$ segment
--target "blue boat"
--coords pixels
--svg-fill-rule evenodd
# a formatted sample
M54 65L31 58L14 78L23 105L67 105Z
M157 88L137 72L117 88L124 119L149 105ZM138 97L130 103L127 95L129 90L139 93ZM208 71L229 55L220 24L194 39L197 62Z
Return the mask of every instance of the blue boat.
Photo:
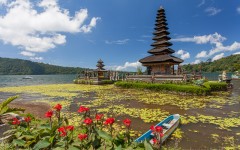
M155 127L160 126L163 128L163 137L161 139L161 143L163 143L175 130L178 126L180 121L180 115L178 114L174 114L169 116L168 117L156 125ZM153 137L152 131L150 130L149 130L141 136L134 141L137 142L143 142L145 139L150 141L150 143L152 143L151 140Z

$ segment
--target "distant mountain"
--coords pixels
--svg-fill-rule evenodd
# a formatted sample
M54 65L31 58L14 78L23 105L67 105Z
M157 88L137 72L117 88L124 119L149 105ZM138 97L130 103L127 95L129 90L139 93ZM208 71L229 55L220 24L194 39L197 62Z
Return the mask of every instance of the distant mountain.
M27 60L17 59L5 58L1 58L0 56L0 75L34 75L53 74L76 74L84 70L86 68L72 67L65 67L53 65L46 64L42 63L34 62Z
M205 62L202 62L198 64L191 64L183 65L183 69L190 73L190 72L197 71L197 73L200 69L201 67L202 72L216 72L226 70L228 72L240 71L240 54L236 54L238 55L233 55L226 57L222 58L212 62L211 59L209 59Z

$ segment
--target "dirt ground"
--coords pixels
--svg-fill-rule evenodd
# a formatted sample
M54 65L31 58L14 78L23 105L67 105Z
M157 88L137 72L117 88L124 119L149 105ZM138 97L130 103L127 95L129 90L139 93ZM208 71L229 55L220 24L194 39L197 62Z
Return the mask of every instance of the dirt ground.
M34 115L37 118L46 118L44 117L45 113L46 112L51 108L49 104L41 102L22 102L18 101L17 103L15 102L14 102L8 105L11 107L22 108L26 109L25 110L24 114L25 112L25 114L29 113Z

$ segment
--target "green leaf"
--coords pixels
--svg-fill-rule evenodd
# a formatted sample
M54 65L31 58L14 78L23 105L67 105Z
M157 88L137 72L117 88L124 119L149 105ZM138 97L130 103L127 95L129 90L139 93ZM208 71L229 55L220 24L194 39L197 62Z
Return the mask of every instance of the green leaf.
M49 141L45 139L46 140L42 140L37 143L33 148L34 150L38 150L43 148L47 148L50 144L50 142Z
M75 147L71 145L70 145L68 149L69 150L79 150L79 148Z
M19 97L17 96L14 96L10 97L2 102L0 105L0 110L6 106L10 103L17 98Z
M31 135L23 135L20 137L18 138L21 139L26 138L27 141L31 139L35 139L35 137Z
M146 141L148 140L145 140L144 143L145 150L153 150L152 145L151 144Z
M119 146L114 149L116 150L122 150L122 145L119 145Z
M50 125L48 124L42 124L42 126L41 124L39 128L42 129L50 129Z
M26 110L22 108L8 108L6 112L6 113L13 112L18 112L19 111L24 112Z
M14 139L12 143L15 145L20 146L24 146L26 142L24 140L18 139Z
M113 139L112 136L107 133L107 132L100 130L96 130L99 136L104 139L110 141L114 140Z
M55 136L51 136L53 137L50 137L49 142L52 143L53 143Z
M8 130L3 133L3 135L7 135L12 134L16 132L16 129L10 129L12 130Z

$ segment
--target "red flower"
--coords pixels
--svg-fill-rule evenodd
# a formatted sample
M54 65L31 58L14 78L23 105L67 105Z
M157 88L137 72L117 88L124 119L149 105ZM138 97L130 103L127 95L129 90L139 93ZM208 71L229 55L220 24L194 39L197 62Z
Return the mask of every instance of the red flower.
M153 133L155 130L155 128L153 124L151 127L150 125L150 129Z
M156 138L153 138L152 140L154 145L155 144L158 142Z
M45 113L45 117L51 118L53 114L53 111L51 110Z
M162 133L163 129L161 126L156 126L158 127L155 127L156 132L161 133Z
M86 112L90 110L89 108L82 106L81 105L78 111L79 112Z
M106 125L112 125L114 123L115 119L113 118L110 118L106 119L107 120L103 123Z
M73 131L74 130L74 126L70 125L66 127L66 130Z
M96 114L95 119L97 120L101 120L104 115L102 114Z
M162 133L163 132L163 128L160 126L158 126L154 127L153 124L150 128L151 131L154 132Z
M15 125L19 125L20 123L20 122L17 118L13 118L12 124Z
M127 126L125 127L129 127L131 124L131 120L127 118L128 119L126 119L122 122Z
M160 133L160 134L161 139L164 135L163 133Z
M31 119L28 115L28 117L24 118L25 122L27 122L27 123L31 121Z
M87 138L89 136L86 134L78 134L78 137L81 141Z
M92 124L92 122L93 122L91 118L86 118L84 121L85 124L88 125Z
M66 136L67 134L65 127L60 127L59 129L58 127L58 132L61 132L60 136Z
M55 108L58 112L59 111L62 109L62 105L60 104L58 104L54 106L54 110Z

